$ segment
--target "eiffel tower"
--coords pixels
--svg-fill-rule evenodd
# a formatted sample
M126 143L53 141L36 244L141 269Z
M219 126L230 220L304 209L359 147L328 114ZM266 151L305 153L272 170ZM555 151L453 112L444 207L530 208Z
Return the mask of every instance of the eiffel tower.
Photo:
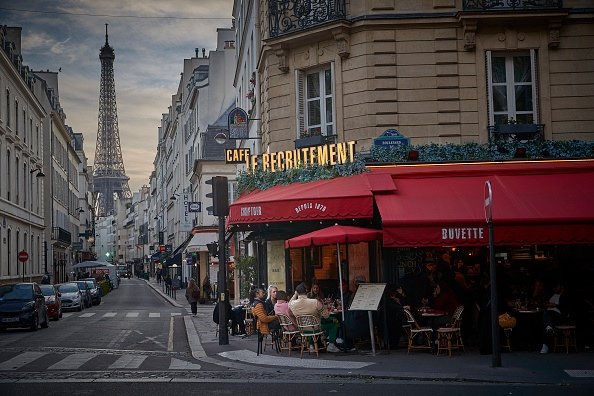
M94 162L93 181L93 194L96 213L98 217L106 216L113 212L115 198L123 199L132 197L128 182L129 178L125 174L124 165L121 150L118 126L115 86L113 65L115 57L114 49L109 45L108 40L107 24L106 23L105 44L101 49L99 57L101 62L101 75L97 139Z

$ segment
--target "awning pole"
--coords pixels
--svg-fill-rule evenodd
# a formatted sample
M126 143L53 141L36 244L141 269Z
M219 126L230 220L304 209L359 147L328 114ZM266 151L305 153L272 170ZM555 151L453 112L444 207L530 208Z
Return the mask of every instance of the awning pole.
M345 309L343 292L342 285L342 269L340 253L340 246L338 242L337 244L337 256L338 260L339 278L339 287L341 302L342 321L344 325L345 317Z

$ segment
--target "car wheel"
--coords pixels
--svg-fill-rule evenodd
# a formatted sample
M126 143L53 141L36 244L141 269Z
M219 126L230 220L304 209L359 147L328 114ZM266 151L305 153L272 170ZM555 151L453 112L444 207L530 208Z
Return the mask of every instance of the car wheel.
M49 326L49 316L47 310L45 312L45 320L42 324L41 322L41 328L48 328Z
M81 312L83 309L83 303L81 302L78 307L77 310L79 312Z
M62 318L63 316L62 308L60 306L59 312L58 319Z
M31 331L37 331L39 326L39 322L38 313L36 312L33 317L33 323L30 328Z

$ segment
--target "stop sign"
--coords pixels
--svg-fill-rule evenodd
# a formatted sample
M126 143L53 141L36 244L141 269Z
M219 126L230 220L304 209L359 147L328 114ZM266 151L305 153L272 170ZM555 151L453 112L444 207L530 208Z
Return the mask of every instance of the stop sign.
M18 253L18 259L19 261L24 263L25 262L28 260L29 256L27 252L23 250Z

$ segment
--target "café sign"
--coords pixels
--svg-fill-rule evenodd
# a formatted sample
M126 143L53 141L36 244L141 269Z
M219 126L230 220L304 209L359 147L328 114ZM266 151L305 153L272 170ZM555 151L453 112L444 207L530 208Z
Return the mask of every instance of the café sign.
M333 143L324 145L298 148L298 149L267 153L260 155L251 155L250 149L244 148L229 149L225 150L225 159L227 164L231 164L244 163L248 172L254 172L259 169L266 171L272 172L289 170L311 165L320 165L333 166L343 164L350 162L354 162L356 141L348 141L350 142Z

